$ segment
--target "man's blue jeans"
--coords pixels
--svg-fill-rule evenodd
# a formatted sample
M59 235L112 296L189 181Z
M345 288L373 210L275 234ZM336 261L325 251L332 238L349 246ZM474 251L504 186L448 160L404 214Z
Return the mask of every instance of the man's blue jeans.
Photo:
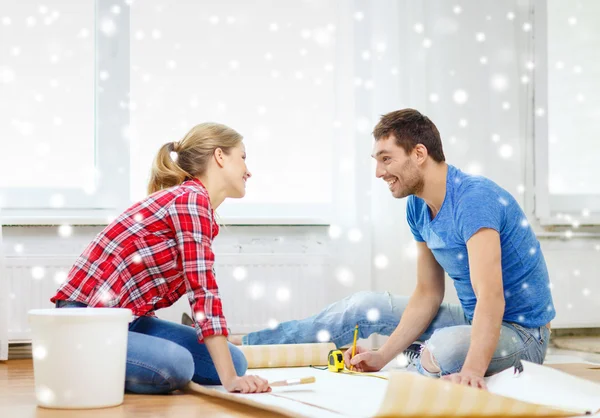
M221 383L210 355L205 345L199 342L194 328L152 317L138 317L129 326L125 386L126 391L144 394L162 394L183 388L191 381L205 385L220 385ZM242 352L235 345L228 344L238 377L243 376L247 368L247 362ZM63 301L57 301L57 308L65 308L86 307L86 305L77 302Z
M242 339L245 345L311 343L318 342L317 334L325 329L338 348L352 343L355 324L359 325L359 338L368 338L372 333L388 336L395 330L408 303L409 297L391 295L389 292L359 292L329 306L319 313L306 319L289 321L280 324L273 330L268 329L248 334ZM465 315L460 305L443 303L428 329L417 339L423 342L441 371L437 376L459 372L463 366L470 344L471 322ZM545 326L534 328L524 328L517 324L504 322L501 329L500 339L486 374L491 375L513 366L519 366L520 360L543 364L551 331ZM435 376L424 370L419 359L415 366L421 374Z

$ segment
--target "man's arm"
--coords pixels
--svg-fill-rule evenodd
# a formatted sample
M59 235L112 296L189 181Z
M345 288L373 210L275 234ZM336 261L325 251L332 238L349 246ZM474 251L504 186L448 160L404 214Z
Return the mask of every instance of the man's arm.
M418 255L417 266L417 285L402 316L399 325L379 351L383 356L386 364L394 358L422 335L434 318L438 311L444 297L445 286L444 271L435 258L430 250L424 242L417 242Z
M503 290L500 237L498 231L486 228L479 231L471 237L467 243L471 281L477 300L472 327L470 347L464 364L460 374L483 377L488 367L499 340L505 306L505 302Z

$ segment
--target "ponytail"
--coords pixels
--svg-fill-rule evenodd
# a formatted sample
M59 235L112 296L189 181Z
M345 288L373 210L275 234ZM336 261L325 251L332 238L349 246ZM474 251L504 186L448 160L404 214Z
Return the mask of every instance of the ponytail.
M160 149L154 161L148 186L148 194L151 194L157 191L179 185L192 176L183 170L172 157L177 155L175 148L175 143L171 142L163 145Z

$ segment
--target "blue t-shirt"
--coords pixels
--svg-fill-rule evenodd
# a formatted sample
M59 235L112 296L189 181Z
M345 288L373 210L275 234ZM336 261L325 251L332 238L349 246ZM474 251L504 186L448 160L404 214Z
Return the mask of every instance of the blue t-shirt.
M465 174L454 166L448 165L445 199L439 212L433 220L426 202L413 195L407 199L407 220L416 241L425 242L439 264L453 280L460 302L467 317L472 321L476 302L476 298L470 278L469 263L466 243L479 229L488 228L498 231L501 243L502 275L505 298L504 321L516 323L529 328L539 327L548 323L556 316L550 289L548 271L539 243L522 210L517 202L509 193L487 178Z

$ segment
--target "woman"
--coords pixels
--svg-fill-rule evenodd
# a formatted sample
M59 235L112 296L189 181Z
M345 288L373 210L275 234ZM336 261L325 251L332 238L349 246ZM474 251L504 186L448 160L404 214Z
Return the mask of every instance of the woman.
M227 343L227 326L213 269L214 255L210 246L219 229L213 213L226 198L244 197L246 180L252 176L245 164L246 154L241 135L227 126L211 123L196 125L180 142L167 143L161 147L154 163L148 188L149 196L128 209L102 231L77 259L66 280L51 300L58 307L114 307L131 309L136 319L129 325L125 389L132 392L149 394L166 393L183 388L190 380L200 384L221 384L230 392L253 393L271 391L267 381L255 376L244 376L248 364L240 349ZM158 319L153 312L171 305L184 295L188 296L193 312L194 328Z

